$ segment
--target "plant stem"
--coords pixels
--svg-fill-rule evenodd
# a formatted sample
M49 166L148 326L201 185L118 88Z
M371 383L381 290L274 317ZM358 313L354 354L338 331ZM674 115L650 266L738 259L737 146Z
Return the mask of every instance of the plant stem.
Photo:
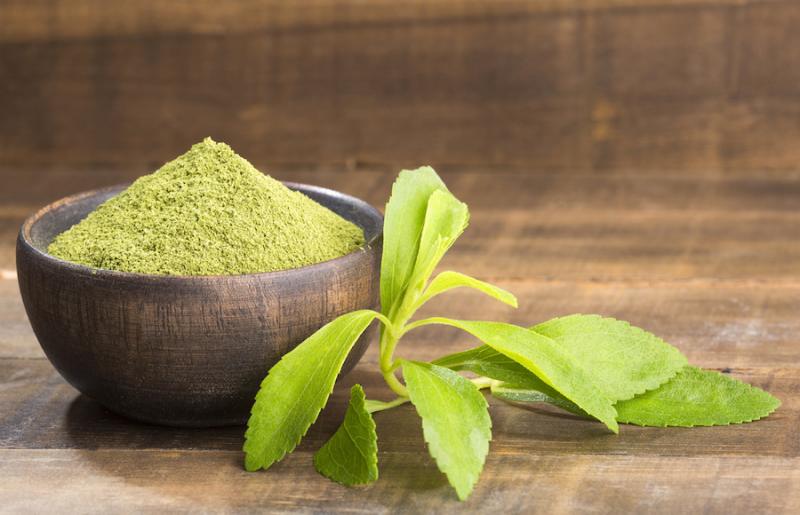
M388 386L400 397L408 397L408 393L406 388L399 380L394 373L393 361L392 360L393 354L398 341L387 325L381 335L380 354L380 368L383 376Z
M406 388L397 377L394 372L398 365L394 358L394 352L401 337L406 331L406 324L414 313L416 305L426 284L422 284L419 288L415 288L406 292L400 305L390 310L388 317L382 315L378 316L383 324L380 340L380 356L379 360L381 372L388 386L400 397L408 397L408 392Z
M441 317L432 317L430 318L422 319L411 323L404 326L400 333L400 338L408 332L419 327L439 323L439 320L441 320Z
M383 376L386 382L391 389L399 396L404 397L408 397L408 392L406 388L399 380L395 375L393 371L389 371L383 372Z
M378 401L370 401L371 405L367 410L371 413L374 413L390 409L404 404L410 400L408 397L399 397L391 401L386 402Z
M491 387L494 381L493 379L486 377L479 377L471 379L471 381L478 389L482 389L486 388Z

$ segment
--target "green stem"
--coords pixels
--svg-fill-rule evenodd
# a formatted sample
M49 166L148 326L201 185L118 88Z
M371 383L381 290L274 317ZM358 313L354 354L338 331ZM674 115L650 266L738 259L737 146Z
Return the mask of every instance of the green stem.
M438 317L432 317L430 318L422 319L411 323L404 326L399 336L400 337L404 336L408 332L412 330L422 326L435 324L440 322L444 318Z
M382 374L388 386L400 397L408 397L408 392L405 386L397 377L394 372L398 367L398 363L394 359L394 353L399 340L405 332L405 325L415 311L414 307L419 299L425 284L420 287L412 289L406 292L400 305L394 306L390 311L387 317L383 315L378 316L384 325L380 340L380 356L379 361Z
M407 403L410 399L407 397L399 397L391 401L386 402L378 401L374 401L370 400L368 409L366 410L370 413L374 413L390 409L401 405Z
M406 388L399 380L395 375L393 371L389 371L383 372L383 376L386 382L393 392L402 397L408 397L408 392Z
M375 313L376 318L382 323L385 329L393 333L394 327L390 319L378 312L374 311L372 312Z
M387 384L392 390L396 394L401 397L408 397L408 393L406 387L399 381L394 372L394 365L392 359L398 340L393 334L391 330L387 329L381 334L380 357L380 368L383 376Z
M471 379L471 381L478 389L482 389L491 387L494 382L494 380L490 378L486 377L479 377Z

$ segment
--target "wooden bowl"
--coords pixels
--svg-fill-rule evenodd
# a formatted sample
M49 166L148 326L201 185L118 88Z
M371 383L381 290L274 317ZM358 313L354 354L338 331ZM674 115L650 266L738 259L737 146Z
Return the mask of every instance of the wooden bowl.
M79 391L118 413L137 420L167 425L199 427L241 424L247 420L254 396L267 371L284 355L323 325L347 311L379 307L379 274L382 238L382 214L361 200L331 190L300 184L286 183L364 229L367 246L348 255L310 266L278 272L223 276L160 276L95 269L61 260L45 253L53 238L85 217L100 204L125 189L125 185L73 195L49 205L25 221L18 236L16 261L21 295L33 330L49 360L64 378ZM357 343L343 368L342 375L351 370L365 351L375 331L374 325Z

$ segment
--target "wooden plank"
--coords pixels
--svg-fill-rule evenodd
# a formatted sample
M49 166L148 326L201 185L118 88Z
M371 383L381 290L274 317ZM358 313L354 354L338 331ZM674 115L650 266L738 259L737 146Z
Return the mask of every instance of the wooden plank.
M579 100L565 96L549 102L548 97L573 89L579 80L576 16L461 18L452 3L444 18L430 23L413 23L415 13L425 9L417 5L391 21L339 26L347 5L314 11L320 28L304 27L308 9L284 9L293 29L275 31L268 26L233 30L225 35L168 33L155 38L147 31L121 37L115 35L63 40L53 46L49 35L30 42L0 43L0 67L8 93L0 101L6 115L0 120L0 132L6 141L0 152L0 163L55 163L83 165L94 163L135 166L174 154L208 134L228 142L243 153L276 163L423 162L458 162L486 162L487 156L505 156L504 161L536 158L542 165L563 163L566 156L581 157L580 111L571 107ZM80 134L68 128L81 125ZM125 10L113 11L125 19ZM156 139L152 127L161 127ZM84 14L91 21L94 10Z
M457 290L434 300L420 312L419 316L442 315L464 319L502 320L523 325L530 325L558 316L574 313L597 313L629 321L654 333L680 348L694 363L713 368L787 367L795 365L800 332L800 285L784 286L769 284L748 283L739 285L710 282L686 283L646 283L539 282L499 281L497 284L512 291L519 298L520 308L515 310L467 290ZM0 281L0 358L44 358L43 354L30 328L14 280ZM433 359L442 354L467 348L475 344L470 338L452 328L428 327L408 334L403 344L417 359ZM363 359L366 363L377 363L376 349L372 348Z
M409 405L376 416L380 440L381 480L367 488L346 489L317 476L311 464L312 453L333 433L345 409L348 384L361 382L371 397L391 397L375 370L377 348L372 347L356 370L338 386L330 403L297 452L266 473L248 474L241 467L242 427L196 430L163 428L126 421L76 393L43 358L26 321L13 278L0 280L0 469L2 510L38 512L53 508L84 512L288 511L439 512L571 512L578 511L751 513L757 511L795 513L800 507L800 458L797 350L799 329L800 285L797 281L799 177L639 177L456 172L445 177L452 190L471 205L474 224L445 265L497 281L518 295L522 307L515 311L468 291L457 291L432 302L423 313L530 323L572 312L599 312L639 324L680 347L695 364L721 369L774 393L785 403L772 417L752 424L691 430L624 427L616 437L597 424L540 407L522 409L491 400L494 438L483 477L470 501L461 505L425 451L418 419ZM28 185L0 190L0 229L11 234L22 215L55 197L96 186L99 175L51 169ZM319 171L275 174L284 178L333 186L381 205L395 173ZM410 333L399 350L403 357L426 359L475 344L454 329L431 327ZM22 184L23 172L8 175L10 184ZM110 183L139 174L101 176ZM9 237L0 254L10 261Z
M796 513L799 508L800 458L718 456L714 457L664 456L639 457L607 455L540 455L535 449L513 456L490 452L481 480L467 503L458 503L450 487L423 452L412 455L385 452L380 454L381 476L377 483L365 488L345 488L317 475L311 467L311 452L297 452L266 473L245 473L236 451L68 450L0 450L0 471L5 479L0 485L0 497L9 512L38 512L57 506L64 511L87 513L150 513L207 511L214 512L245 511L384 513L489 513L566 513L613 510L642 513Z
M0 359L9 357L26 358L42 358L45 357L36 340L29 323L21 299L16 279L1 279L0 284Z
M623 12L603 12L588 20L591 90L593 101L592 112L593 162L599 168L636 169L655 155L664 168L719 167L719 123L723 121L727 65L726 53L728 20L723 11L709 8L696 10L690 19L679 9L635 9Z
M570 313L597 313L622 319L651 331L682 350L693 363L712 368L784 367L796 364L800 324L795 315L800 309L800 287L784 288L752 284L734 285L709 283L689 284L608 284L560 282L546 283L523 283L508 281L499 284L516 293L521 307L515 311L475 293L452 293L434 300L420 312L420 316L442 315L470 319L501 320L527 326ZM433 359L441 353L470 346L475 343L454 329L434 326L408 335L408 345L419 359Z
M755 163L768 168L785 168L791 166L790 160L797 162L796 147L789 148L791 142L800 137L800 106L797 102L798 67L794 65L800 58L798 51L798 32L795 28L800 20L800 12L772 11L769 5L760 5L754 2L737 13L733 33L735 37L731 48L732 56L731 70L733 78L729 87L729 95L736 101L729 109L731 123L727 124L723 154L727 167L738 168L752 168Z
M800 457L800 441L794 436L800 417L800 403L794 394L800 383L800 371L796 368L735 368L730 372L733 376L768 390L783 401L781 408L767 419L751 424L691 429L623 427L619 436L612 435L599 423L580 419L543 405L524 409L491 399L494 441L493 451L505 455L528 454L533 447L539 455L587 454L621 454L633 456L759 456ZM242 443L243 429L239 427L200 429L167 428L133 422L114 414L78 393L61 379L55 370L44 360L0 359L0 409L0 448L153 449L194 449L239 451ZM335 431L347 406L349 386L357 382L363 385L371 398L391 399L391 394L371 358L367 359L340 383L327 407L301 444L300 450L309 452L321 446ZM409 405L376 416L379 427L380 446L383 452L413 454L423 451L418 417ZM426 353L406 349L404 355L413 358L427 358Z
M110 8L104 0L74 0L69 7L52 0L8 0L4 6L4 15L9 27L0 35L0 41L26 41L53 37L61 39L85 38L120 35L129 36L147 32L155 34L171 33L210 34L270 29L327 28L326 22L332 19L342 26L370 23L406 22L427 23L440 21L457 13L460 18L469 19L583 11L641 11L690 6L738 6L746 2L739 0L542 0L534 3L521 0L496 0L492 2L474 2L443 0L412 0L399 5L389 0L374 0L358 3L358 9L349 8L357 3L352 0L317 0L304 7L316 10L316 16L303 16L302 10L288 6L278 0L267 0L254 4L242 1L233 1L220 5L212 0L199 0L186 4L145 0L126 6L124 11ZM786 0L759 0L763 4L786 3Z
M797 504L793 497L773 493L797 491L800 448L794 431L800 421L800 404L794 394L800 381L797 368L732 370L736 377L770 390L785 402L779 411L767 420L748 425L686 430L624 427L618 437L610 434L597 424L545 409L526 410L491 401L494 439L484 475L472 499L465 506L455 502L453 494L425 452L416 415L408 405L377 416L380 445L381 480L370 488L355 490L342 488L317 476L311 467L311 455L334 431L346 406L347 386L355 380L365 385L370 396L389 397L374 367L373 354L337 388L331 401L296 453L264 475L244 473L241 466L241 427L200 430L175 429L132 423L77 395L43 359L1 359L0 366L0 472L5 479L0 486L4 509L38 511L44 505L94 512L122 509L183 510L202 504L205 509L331 509L338 507L369 512L393 510L400 506L422 510L485 510L490 506L506 511L538 509L557 512L591 508L641 509L657 505L659 510L704 508L710 512L735 509L750 510L749 500L755 496L773 511L790 510ZM431 334L414 346L408 357L424 357L422 350L440 342Z
M800 260L800 241L797 237L800 213L781 215L741 213L733 216L687 212L635 214L625 210L594 213L590 211L537 213L523 210L507 214L473 211L473 225L445 261L444 266L487 279L533 278L537 280L598 281L633 281L638 282L675 280L734 280L744 277L755 277L757 281L794 281ZM5 238L0 247L0 267L12 270L14 266L14 241L20 220L13 220L0 233Z
M473 209L509 210L555 210L594 209L600 212L609 209L651 212L693 210L731 213L742 212L793 212L800 204L800 173L725 175L671 176L666 169L657 177L642 177L622 171L608 175L571 173L556 175L531 169L520 175L514 172L481 168L457 169L445 167L438 171L453 192ZM40 169L0 167L5 183L0 192L0 216L22 218L48 203L68 195L88 190L130 182L140 176L155 171L163 162L146 167L120 170L98 169ZM340 190L382 208L389 196L392 184L400 169L352 170L335 170L325 167L300 170L268 165L258 168L280 180L307 183ZM164 160L174 156L164 155Z
M542 174L456 172L443 174L450 188L472 208L471 226L445 261L446 266L486 278L503 279L586 281L638 281L741 279L776 282L797 281L800 266L800 177L752 177L661 178L581 175L556 177ZM13 268L13 239L24 215L64 194L99 185L120 182L116 174L97 182L91 174L45 172L30 190L9 189L2 197L13 203L0 221L0 268ZM339 188L381 207L388 197L395 172L286 172L276 176Z
M559 171L622 170L644 174L773 169L795 170L800 157L797 149L800 53L792 50L800 7L793 1L689 0L595 0L591 2L449 1L395 3L386 1L322 0L301 7L273 1L258 5L242 0L211 6L208 1L180 4L151 1L111 8L98 0L73 1L68 8L52 0L6 2L3 8L4 30L0 37L0 77L5 95L0 95L0 163L30 166L73 166L144 167L176 154L208 134L226 141L257 162L296 167L322 165L343 168L429 164L503 167L522 173L532 168Z

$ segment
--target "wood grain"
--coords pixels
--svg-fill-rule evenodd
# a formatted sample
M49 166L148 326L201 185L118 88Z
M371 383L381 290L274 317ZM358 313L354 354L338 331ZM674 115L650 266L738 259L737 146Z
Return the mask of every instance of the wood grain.
M800 316L800 56L800 4L789 0L412 0L316 0L295 5L277 1L175 2L144 0L122 6L99 0L8 0L0 8L0 394L0 512L163 513L209 512L506 513L800 513ZM311 455L335 430L345 410L348 384L362 382L371 397L391 397L376 371L376 345L342 383L298 450L268 472L250 474L242 471L242 428L173 429L128 421L80 395L46 361L25 315L14 274L13 242L23 218L44 205L70 193L121 183L153 170L208 134L229 144L260 168L281 179L327 186L383 206L398 168L433 164L472 211L472 224L443 265L497 283L517 294L521 307L515 311L474 293L458 290L434 301L421 313L532 323L576 311L622 318L654 332L680 348L694 364L723 371L774 393L784 404L773 416L754 424L698 429L622 428L619 436L548 407L521 409L491 399L494 438L485 470L472 498L462 505L426 453L418 418L409 405L378 415L381 479L369 487L348 490L315 474ZM453 329L429 326L407 335L399 352L406 358L427 359L476 344Z
M730 280L745 279L783 283L797 281L800 264L800 182L797 177L648 177L577 175L522 174L482 171L442 173L450 188L469 205L473 214L471 226L446 260L447 266L488 279L605 281ZM31 188L19 193L0 193L0 199L10 203L5 218L0 211L0 245L0 268L13 268L13 261L9 246L23 217L61 196L101 185L121 182L117 174L98 181L91 172L43 172ZM381 207L388 198L396 172L295 172L280 170L273 173L282 179L304 181L339 189ZM9 181L22 180L24 172L9 172ZM135 176L136 172L125 172L123 178Z
M624 319L652 331L679 347L694 364L719 370L773 392L784 404L774 415L757 423L713 428L663 429L624 426L616 437L599 425L544 407L522 409L490 399L494 436L486 468L471 500L461 505L426 452L418 417L410 405L376 415L380 442L381 479L367 488L347 489L318 476L311 465L312 453L335 431L346 407L348 385L359 381L373 398L391 397L377 372L377 347L371 346L358 366L336 389L330 403L297 451L266 473L247 474L242 467L242 428L174 429L132 422L77 394L44 358L24 315L15 279L0 279L0 512L38 512L54 509L89 513L237 512L259 511L310 512L570 513L596 511L659 513L796 513L800 507L800 439L796 438L800 417L798 351L800 328L800 237L800 174L723 174L639 176L619 170L609 174L500 173L484 169L461 169L444 173L449 188L471 205L472 225L443 265L497 282L517 294L521 306L516 311L470 291L454 291L431 302L421 314L490 319L526 324L573 312L595 312ZM2 268L14 266L7 249L22 216L65 194L126 180L142 173L132 170L121 173L49 169L37 173L35 181L25 182L25 171L9 171L5 176L10 187L0 191L0 256ZM375 170L333 171L275 171L275 176L338 188L379 205L385 201L395 172ZM404 358L427 359L476 344L450 328L428 327L409 333L399 351Z
M685 456L718 455L799 457L800 442L793 436L800 418L800 404L794 394L800 375L796 368L724 368L732 376L768 390L784 402L774 415L757 423L710 428L680 429L646 428L624 425L619 436L614 436L599 423L580 419L560 411L542 406L523 409L490 399L495 451L504 454L527 454L535 447L537 454L622 454L646 457L664 455ZM202 429L170 428L133 422L115 414L83 396L70 387L45 360L0 360L0 372L9 376L0 395L0 406L3 412L0 448L157 449L180 449L241 451L243 427ZM372 360L365 360L338 385L329 404L298 448L310 452L318 448L335 432L347 406L349 385L361 383L371 398L392 398ZM411 454L423 451L418 419L410 405L377 416L381 452ZM404 354L410 358L429 359L421 346L404 342ZM457 351L464 347L452 345L449 350Z
M796 486L800 480L800 460L793 458L755 457L654 457L646 461L636 457L607 455L595 456L572 455L540 456L535 452L513 456L490 454L483 479L468 502L459 504L452 500L449 487L423 453L411 455L391 454L381 455L382 476L379 483L367 488L352 489L336 486L312 471L310 452L297 452L268 473L248 474L241 469L236 452L148 451L0 450L0 470L6 479L0 486L0 493L10 511L25 511L31 506L30 497L53 499L53 487L63 505L87 513L123 512L132 509L142 513L191 512L199 508L212 512L234 512L270 509L281 512L296 511L314 513L328 512L335 506L347 506L349 513L459 513L576 513L598 509L599 501L627 512L656 513L750 513L759 511L791 513L800 507ZM56 478L51 482L38 481L42 476Z
M800 406L791 396L800 378L795 371L735 371L735 376L767 388L787 401L779 413L764 421L748 425L685 430L623 427L620 436L609 435L598 423L586 422L548 410L522 410L492 400L491 409L494 439L483 477L468 504L459 504L425 452L418 420L410 406L377 415L380 450L381 480L368 488L354 490L338 486L314 474L310 455L333 433L346 405L346 388L338 387L330 405L296 452L266 473L248 474L241 469L241 427L212 430L169 429L135 424L107 412L94 403L76 396L44 362L33 360L44 377L32 371L26 382L42 392L36 396L48 402L31 410L1 403L17 413L15 433L4 432L0 447L0 470L6 479L0 489L5 508L32 508L31 496L64 507L98 512L105 510L188 510L200 505L209 510L267 508L309 511L341 509L366 512L409 511L484 512L488 509L509 512L574 512L601 506L638 510L694 511L701 505L710 513L729 511L746 513L756 506L769 506L771 511L790 513L798 501L793 495L775 496L775 491L796 491L800 448L794 435ZM349 380L365 383L369 392L381 391L379 376L361 366ZM42 477L59 478L45 483L33 479ZM29 365L12 367L30 371Z
M782 367L793 363L797 356L800 327L800 286L779 287L769 284L654 283L542 282L527 282L504 280L496 283L512 291L519 299L520 309L514 310L476 293L456 290L432 302L420 312L420 316L439 314L456 318L498 320L527 325L572 313L598 313L626 320L657 334L683 351L694 363L714 368ZM14 281L0 281L0 297L6 309L0 312L0 358L40 359L44 357L27 320ZM475 345L475 341L454 329L435 326L408 333L403 346L414 352L411 356L421 359L433 359L443 353L459 350ZM377 365L377 348L368 349L363 361Z
M595 11L612 11L695 6L736 6L746 3L741 0L544 0L534 3L521 0L497 0L493 2L475 2L411 0L399 6L390 0L374 0L360 5L361 9L341 9L349 3L341 0L316 0L305 7L317 11L317 16L301 17L298 9L279 0L245 1L227 2L220 5L211 0L199 0L189 3L163 2L155 0L148 0L125 6L124 15L101 0L73 0L68 6L49 0L30 1L24 0L8 0L4 7L9 25L0 37L5 40L22 41L54 35L61 39L78 38L96 35L133 35L147 31L157 34L172 32L199 34L223 34L232 30L252 30L264 27L276 29L300 26L311 28L324 28L329 18L335 16L341 25L353 26L360 23L391 22L413 13L413 18L405 18L409 22L434 22L453 12L457 5L459 18L471 20L495 16L507 16L511 13L547 14L580 10ZM785 0L762 0L758 3L776 4Z
M103 166L107 169L154 165L179 154L207 134L226 142L261 166L359 168L390 168L422 164L484 166L523 171L533 168L560 172L625 170L646 175L795 169L800 156L795 142L800 134L799 52L795 51L800 7L793 1L689 0L594 0L590 2L453 1L411 2L320 0L310 5L247 1L179 3L149 0L114 8L98 0L5 2L1 10L5 29L0 36L0 164L28 167Z

